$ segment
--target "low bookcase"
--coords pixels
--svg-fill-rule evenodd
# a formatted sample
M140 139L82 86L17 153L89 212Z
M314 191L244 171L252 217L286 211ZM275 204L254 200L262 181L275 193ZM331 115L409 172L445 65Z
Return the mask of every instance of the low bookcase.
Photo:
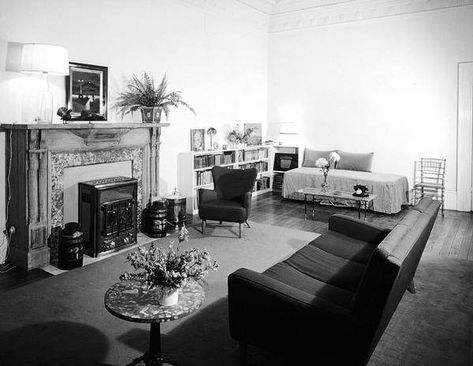
M179 192L187 197L187 213L192 214L197 213L198 205L197 198L198 196L198 188L213 189L213 183L211 171L212 167L217 165L234 169L243 169L255 167L258 171L257 179L255 185L253 193L255 195L271 191L271 183L270 146L249 146L224 150L181 152L178 157L178 184Z

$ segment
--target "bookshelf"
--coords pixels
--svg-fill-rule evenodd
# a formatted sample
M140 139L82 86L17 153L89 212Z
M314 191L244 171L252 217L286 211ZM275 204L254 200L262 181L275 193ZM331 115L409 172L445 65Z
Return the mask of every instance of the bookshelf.
M217 165L234 169L243 169L255 167L258 172L253 194L256 195L271 191L271 179L272 175L270 162L271 146L248 146L246 147L223 150L202 151L194 152L183 152L178 154L178 185L180 193L186 196L187 200L186 209L189 214L193 214L197 213L197 192L199 188L209 189L213 189L213 183L211 171L212 167Z

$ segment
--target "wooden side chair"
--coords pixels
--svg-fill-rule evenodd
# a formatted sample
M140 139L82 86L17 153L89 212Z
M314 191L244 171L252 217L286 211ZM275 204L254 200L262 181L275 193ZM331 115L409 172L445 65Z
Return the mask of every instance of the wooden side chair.
M421 158L421 160L415 162L414 171L413 200L413 204L417 204L422 197L426 196L430 196L440 201L442 216L444 213L444 202L445 180L445 175L446 159L430 158Z
M207 220L213 220L221 222L235 222L239 224L239 238L241 238L241 224L245 223L250 227L247 220L250 212L252 192L254 187L257 174L256 168L246 169L231 169L214 165L212 169L212 174L214 185L214 190L203 189L199 189L198 196L198 206L199 216L202 221L202 234L204 234Z

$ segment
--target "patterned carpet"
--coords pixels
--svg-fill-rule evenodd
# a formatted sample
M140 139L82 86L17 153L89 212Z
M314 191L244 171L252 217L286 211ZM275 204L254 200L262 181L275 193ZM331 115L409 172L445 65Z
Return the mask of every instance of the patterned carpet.
M129 267L124 261L125 254L120 254L97 263L9 291L0 300L0 365L124 365L148 349L148 325L127 322L110 315L103 306L103 296L108 287L117 281L119 274ZM371 360L369 365L470 365L472 360L473 290L473 262L424 256L416 276L417 294L406 293ZM206 289L206 299L202 308L191 316L161 325L163 350L182 366L217 365L238 366L238 350L236 342L231 339L228 330L226 278L228 274L241 266L261 271L291 254L317 235L313 233L253 223L251 229L244 228L242 240L236 239L237 227L209 228L205 237L191 228L191 241L185 245L191 247L206 248L221 264L219 271L208 275ZM249 347L249 365L279 365L280 361L254 347ZM167 245L170 238L158 240L160 245Z

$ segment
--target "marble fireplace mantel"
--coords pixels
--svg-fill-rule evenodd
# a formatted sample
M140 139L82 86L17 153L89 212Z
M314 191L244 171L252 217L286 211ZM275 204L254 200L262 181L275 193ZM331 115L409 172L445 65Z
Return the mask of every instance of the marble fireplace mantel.
M5 133L6 179L6 201L8 205L7 230L15 226L15 232L11 239L9 259L17 266L27 270L49 264L50 254L48 239L53 229L63 225L64 187L64 169L71 167L126 161L131 161L133 177L138 179L139 192L138 203L139 212L150 202L159 196L159 152L161 128L170 125L167 123L101 123L36 124L0 124L0 131Z

